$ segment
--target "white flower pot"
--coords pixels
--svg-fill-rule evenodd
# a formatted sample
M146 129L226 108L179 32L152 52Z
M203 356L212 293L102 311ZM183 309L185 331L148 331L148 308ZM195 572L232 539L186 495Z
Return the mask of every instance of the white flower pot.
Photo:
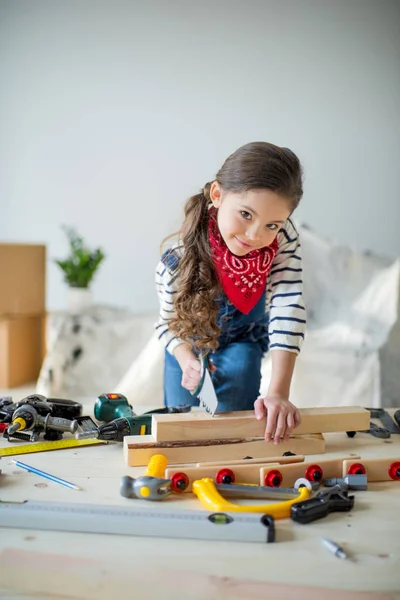
M90 308L92 304L92 291L88 288L80 288L68 287L68 312L75 315L80 314L84 312Z

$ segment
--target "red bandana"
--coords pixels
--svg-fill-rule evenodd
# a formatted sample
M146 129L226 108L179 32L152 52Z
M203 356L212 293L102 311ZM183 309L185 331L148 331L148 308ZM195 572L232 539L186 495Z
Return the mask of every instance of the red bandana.
M240 312L248 314L257 303L264 292L267 278L275 255L278 248L277 238L268 246L258 250L254 250L241 257L235 255L227 247L219 231L216 216L216 210L213 206L209 211L209 239L213 253L215 268L223 289L227 297Z

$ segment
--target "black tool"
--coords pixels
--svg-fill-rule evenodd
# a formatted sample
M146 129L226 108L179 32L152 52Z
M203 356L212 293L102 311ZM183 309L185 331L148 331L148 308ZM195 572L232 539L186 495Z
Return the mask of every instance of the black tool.
M400 434L400 424L393 419L384 409L367 408L370 412L371 418L380 420L383 427L370 422L370 430L360 431L360 433L369 433L375 437L386 439L390 438L391 434ZM346 433L350 437L354 437L356 433L355 431L350 431ZM400 416L400 411L396 411L399 412L399 418Z
M27 433L31 441L35 441L38 439L40 432L44 431L44 439L49 440L57 440L62 438L63 432L75 433L76 429L76 421L72 421L61 417L53 417L51 414L51 409L49 406L47 414L43 415L43 407L38 408L39 403L21 405L13 414L13 420L3 435L10 440L15 434L20 432ZM17 439L21 439L17 435Z
M321 491L313 498L292 505L291 510L291 519L297 523L306 524L326 516L332 512L337 512L348 511L352 509L354 505L354 496L348 496L348 492L341 489L338 484L327 490Z
M52 441L61 439L65 430L73 434L76 429L76 421L65 417L64 415L79 415L82 409L82 405L73 401L60 399L53 399L50 401L45 397L38 394L33 394L16 403L12 403L7 398L0 407L2 419L9 425L4 433L4 437L10 441L14 438L26 441L38 441L40 433L44 432L44 439Z
M13 414L19 407L25 404L29 404L33 406L37 405L42 408L42 413L47 414L49 407L52 416L64 418L72 420L81 416L82 412L82 404L71 400L54 398L46 398L45 396L38 394L32 394L17 402L13 402L11 397L6 397L0 398L0 422L7 423L12 423ZM41 403L45 403L43 407Z
M371 418L381 419L380 420L383 426L392 434L400 434L400 427L393 419L387 411L381 408L377 409L368 409L371 413Z
M375 437L386 439L390 438L391 434L391 433L387 428L378 426L372 422L370 422L370 429L364 432L369 433Z

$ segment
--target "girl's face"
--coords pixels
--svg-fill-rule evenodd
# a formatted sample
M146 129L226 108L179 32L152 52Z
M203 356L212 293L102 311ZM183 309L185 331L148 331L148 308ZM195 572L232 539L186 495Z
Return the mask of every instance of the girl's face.
M217 220L220 232L227 246L232 253L238 256L243 256L254 250L262 248L271 244L279 231L291 213L290 201L274 192L266 189L252 190L242 193L224 192L218 182L213 182L210 191L210 195L213 205L218 209Z

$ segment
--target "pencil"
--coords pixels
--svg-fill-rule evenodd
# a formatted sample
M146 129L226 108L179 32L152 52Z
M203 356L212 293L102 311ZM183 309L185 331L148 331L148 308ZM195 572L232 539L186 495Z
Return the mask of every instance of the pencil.
M15 465L19 467L35 474L43 477L60 484L75 490L81 490L81 488L74 484L65 480L50 474L28 465L22 462L15 460L11 460Z

